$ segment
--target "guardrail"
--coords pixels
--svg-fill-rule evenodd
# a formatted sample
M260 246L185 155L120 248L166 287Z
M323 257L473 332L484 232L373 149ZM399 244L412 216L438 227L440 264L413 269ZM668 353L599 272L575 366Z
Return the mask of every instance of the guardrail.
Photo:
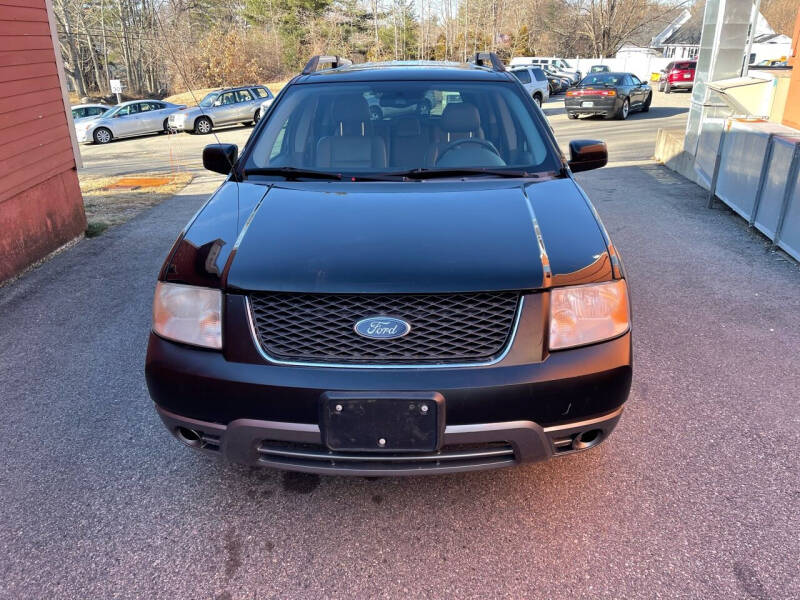
M714 200L718 198L796 260L800 261L800 131L763 120L756 121L738 118L728 118L719 136L708 198L708 206L712 208Z

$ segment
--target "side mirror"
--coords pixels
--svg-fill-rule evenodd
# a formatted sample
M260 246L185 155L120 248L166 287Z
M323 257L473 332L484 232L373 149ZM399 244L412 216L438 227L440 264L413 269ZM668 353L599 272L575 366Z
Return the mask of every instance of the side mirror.
M600 168L606 165L608 161L608 153L606 143L598 140L573 140L569 143L570 157L568 164L572 172L580 172Z
M205 147L202 154L204 168L213 172L220 173L226 175L230 173L238 157L238 147L234 144L210 144Z

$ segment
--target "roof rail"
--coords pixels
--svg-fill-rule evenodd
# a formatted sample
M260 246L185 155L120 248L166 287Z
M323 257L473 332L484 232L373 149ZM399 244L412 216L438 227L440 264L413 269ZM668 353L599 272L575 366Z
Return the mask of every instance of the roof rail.
M496 71L506 71L505 66L495 52L477 52L472 62L476 65L486 67L491 66L492 69Z
M334 55L315 55L310 59L302 70L302 74L305 75L316 72L320 63L325 64L331 64L329 68L334 69L343 66L349 66L353 62L345 58Z

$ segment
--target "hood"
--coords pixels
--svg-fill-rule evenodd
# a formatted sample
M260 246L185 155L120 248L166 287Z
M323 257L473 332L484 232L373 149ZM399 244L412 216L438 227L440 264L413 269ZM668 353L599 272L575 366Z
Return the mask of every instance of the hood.
M198 105L193 107L184 108L176 110L173 114L178 115L186 115L187 118L193 118L202 114L207 113L211 107L205 109L201 109Z
M525 185L505 179L488 182L368 183L340 183L282 184L271 187L251 212L227 265L226 287L232 290L337 293L426 293L538 289L550 283L550 277L577 272L579 277L610 278L610 269L596 268L598 263L608 264L605 240L592 211L572 179L565 178ZM538 238L535 223L540 225L544 254ZM552 257L546 246L552 242Z

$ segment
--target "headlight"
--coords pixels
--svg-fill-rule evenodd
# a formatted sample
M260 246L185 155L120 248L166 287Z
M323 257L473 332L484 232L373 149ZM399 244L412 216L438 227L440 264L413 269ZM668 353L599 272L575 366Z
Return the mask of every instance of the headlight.
M193 345L216 349L222 349L221 315L222 295L219 290L187 285L159 282L156 287L153 308L153 330L160 336L168 339Z
M616 337L626 332L630 326L627 286L624 279L605 283L551 289L550 333L549 348L555 350L594 343Z

